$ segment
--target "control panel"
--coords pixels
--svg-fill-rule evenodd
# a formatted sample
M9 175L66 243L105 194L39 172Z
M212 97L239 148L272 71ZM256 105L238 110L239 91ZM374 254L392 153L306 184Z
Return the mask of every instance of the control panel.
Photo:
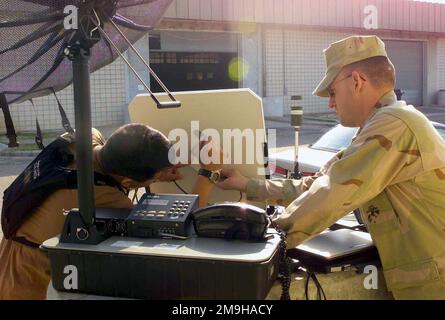
M187 237L191 218L190 214L198 207L198 195L159 194L150 194L148 193L143 195L139 202L132 210L127 219L127 226L128 236L133 237L159 237L168 236Z

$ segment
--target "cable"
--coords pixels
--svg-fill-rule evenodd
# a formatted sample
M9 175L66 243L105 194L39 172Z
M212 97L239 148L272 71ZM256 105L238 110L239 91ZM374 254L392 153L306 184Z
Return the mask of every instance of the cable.
M279 273L281 276L279 277L282 287L282 292L280 300L290 300L290 293L289 293L291 282L292 260L291 258L287 256L287 250L286 233L282 230L270 219L271 228L272 226L276 230L281 239L279 246L280 253L279 262Z
M176 180L173 181L178 188L185 194L188 194L184 189L180 187Z
M310 274L311 273L307 272L307 275L305 283L305 294L306 300L309 300L308 291L310 290L308 290L310 278Z
M317 284L318 281L314 273L312 273L311 277L314 281L315 284L317 288L317 299L320 300L321 300L321 295L319 286Z
M323 295L323 299L326 300L327 300L326 296L324 291L315 274L313 272L312 277L313 279L316 284L317 288L318 296L319 296L319 300L321 300L321 295L322 294ZM321 294L319 293L321 292Z
M310 300L309 297L309 285L310 279L312 279L317 289L317 299L320 300L327 300L327 298L324 291L315 274L315 273L308 270L307 272L306 270L307 275L305 285L305 294L306 300Z
M134 194L132 199L132 203L136 202L135 201L135 198L138 203L139 201L137 194L139 189L140 188L137 188L134 190Z

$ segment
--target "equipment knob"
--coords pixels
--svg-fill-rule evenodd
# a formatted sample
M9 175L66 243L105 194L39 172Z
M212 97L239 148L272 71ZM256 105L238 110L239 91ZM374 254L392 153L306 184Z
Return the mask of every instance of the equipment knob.
M84 240L88 239L89 235L89 231L84 228L77 228L76 232L76 236L78 240L84 241Z

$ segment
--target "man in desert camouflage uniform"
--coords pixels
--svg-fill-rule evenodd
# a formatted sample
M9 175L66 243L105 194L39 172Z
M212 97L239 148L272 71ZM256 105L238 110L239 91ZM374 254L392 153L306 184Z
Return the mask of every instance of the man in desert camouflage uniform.
M262 182L249 179L232 170L222 170L228 178L218 184L222 188L246 191L250 200L273 200L287 205L285 213L274 221L287 232L288 247L293 247L320 233L355 208L360 207L365 222L379 253L387 286L396 299L445 299L445 146L440 136L424 115L403 101L397 101L394 91L395 73L394 68L386 53L384 44L377 36L353 36L334 43L325 51L327 68L326 75L313 93L318 96L329 97L329 107L335 109L342 124L348 127L361 127L350 146L325 165L315 176L297 180L283 180Z

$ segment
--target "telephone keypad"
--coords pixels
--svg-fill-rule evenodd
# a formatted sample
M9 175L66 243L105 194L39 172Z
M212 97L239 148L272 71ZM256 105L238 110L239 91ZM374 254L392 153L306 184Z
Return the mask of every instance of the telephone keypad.
M129 234L135 236L140 236L149 237L146 230L151 229L152 233L151 236L155 237L161 233L169 233L177 235L186 235L191 221L188 215L198 207L198 196L194 195L145 194L137 204L128 218Z

